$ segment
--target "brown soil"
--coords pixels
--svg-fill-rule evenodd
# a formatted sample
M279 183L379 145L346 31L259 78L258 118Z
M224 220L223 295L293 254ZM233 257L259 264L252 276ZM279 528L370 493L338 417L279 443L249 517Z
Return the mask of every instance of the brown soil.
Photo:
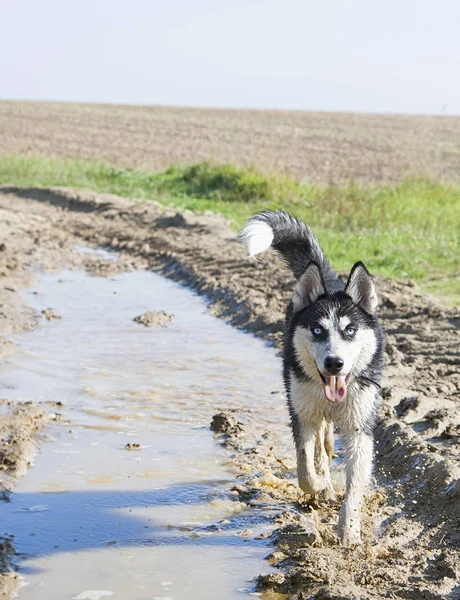
M115 270L125 270L132 267L123 261L115 267L111 261L101 260L98 256L79 253L73 247L77 240L70 234L68 241L63 231L56 235L54 223L38 212L29 213L26 207L0 204L0 311L0 361L16 350L11 336L40 325L41 320L55 320L61 317L50 307L39 313L33 312L24 302L18 291L32 283L34 266L44 269L59 269L69 265L73 268L84 268L96 274L109 274ZM16 479L24 474L33 461L43 428L47 420L56 418L56 403L44 401L40 406L30 401L14 403L2 399L0 386L0 500L7 501ZM14 555L14 540L2 536L0 531L0 598L10 598L19 584L10 563Z
M30 402L15 404L0 399L0 501L8 501L9 491L14 484L15 478L24 474L32 461L35 454L36 442L35 437L42 427L44 422L45 414L42 408ZM9 536L0 536L0 598L9 598L17 588L18 580L11 566L14 555L14 542Z
M44 414L43 410L31 402L24 402L17 404L11 403L4 400L0 400L1 417L0 422L0 489L4 493L11 487L15 478L25 473L35 453L35 445L33 438L42 425Z
M169 107L145 107L39 102L2 101L0 105L0 153L18 153L66 158L91 158L119 166L163 170L171 164L188 164L211 159L286 173L302 181L321 183L357 181L370 184L393 183L411 175L458 182L460 178L460 117L371 115L285 111L227 110Z
M460 379L458 366L460 362L460 315L453 309L439 307L410 284L379 279L382 317L388 340L386 377L384 382L382 419L377 429L376 486L365 507L365 543L361 550L342 550L335 538L336 507L314 506L298 494L293 472L292 454L279 455L286 442L251 422L241 425L238 413L230 418L222 416L216 426L242 474L234 492L244 502L263 511L282 503L274 524L273 542L277 547L270 560L281 567L276 577L260 578L259 586L295 598L414 598L459 598L460 530L459 423ZM292 282L283 265L270 253L255 265L247 261L233 231L219 216L197 216L185 211L180 219L174 219L175 212L154 203L135 205L116 197L80 191L4 188L0 188L0 224L4 248L0 251L3 352L12 350L7 336L32 325L36 319L24 305L15 290L29 282L31 267L58 269L63 266L85 268L99 276L133 268L151 268L194 288L211 299L211 311L238 327L249 330L277 344L281 337L284 307L291 293ZM119 251L120 259L117 263L75 251L75 243L96 247L101 246Z
M153 327L155 326L166 327L173 321L174 315L169 314L163 311L149 311L141 315L136 316L133 320L137 323L144 325L146 327Z

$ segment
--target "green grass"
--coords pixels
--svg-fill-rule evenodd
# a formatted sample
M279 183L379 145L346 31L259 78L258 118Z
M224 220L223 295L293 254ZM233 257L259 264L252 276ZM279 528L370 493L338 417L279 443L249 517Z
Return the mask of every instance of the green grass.
M232 220L237 228L254 212L267 208L282 208L303 219L311 226L335 268L347 271L356 260L363 260L372 272L395 278L410 278L420 283L422 287L450 303L457 303L460 296L459 234L460 230L460 187L448 187L425 180L409 180L393 187L328 186L324 187L303 185L286 177L263 175L252 169L239 169L233 166L204 163L182 168L170 167L164 174L130 169L117 169L94 161L59 160L25 156L0 156L0 183L27 186L70 186L112 193L141 200L153 199L167 205L202 212L208 210L219 213Z

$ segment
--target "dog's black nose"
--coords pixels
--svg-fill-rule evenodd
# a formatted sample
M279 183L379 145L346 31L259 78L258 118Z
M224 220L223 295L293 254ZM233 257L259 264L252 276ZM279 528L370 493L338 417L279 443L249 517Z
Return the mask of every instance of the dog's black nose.
M341 358L337 357L327 357L325 360L325 367L327 371L333 375L335 375L340 372L344 365L344 361Z

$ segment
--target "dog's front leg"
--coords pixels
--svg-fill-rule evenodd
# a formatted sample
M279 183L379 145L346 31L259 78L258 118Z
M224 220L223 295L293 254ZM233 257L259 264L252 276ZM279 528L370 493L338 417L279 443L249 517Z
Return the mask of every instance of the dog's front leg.
M339 515L339 535L342 542L345 546L359 544L361 543L361 507L365 491L370 482L373 454L373 438L363 431L349 433L345 433L343 437L346 465L346 483L345 500Z
M297 455L297 468L299 485L302 490L307 494L315 495L327 487L328 483L325 477L318 476L315 466L315 447L316 439L319 433L318 428L309 426L300 428L296 432L295 439Z
M333 453L334 443L332 425L323 421L322 427L316 432L316 439L315 458L317 469L317 473L324 477L327 483L327 487L321 492L322 499L326 501L337 502L337 497L332 482L330 471L330 463Z

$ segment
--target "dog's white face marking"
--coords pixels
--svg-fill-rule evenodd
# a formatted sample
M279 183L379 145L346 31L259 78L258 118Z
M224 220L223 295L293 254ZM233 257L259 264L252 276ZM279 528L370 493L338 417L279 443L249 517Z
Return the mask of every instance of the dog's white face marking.
M350 317L346 316L343 316L339 318L339 328L343 331L345 330L348 325L350 325L351 321Z
M362 323L354 325L348 316L338 317L337 312L334 311L319 320L318 327L314 326L309 330L302 326L297 326L293 339L297 357L306 374L315 379L319 378L318 371L326 377L325 360L329 357L334 357L342 360L343 366L340 373L345 376L361 371L370 364L377 347L376 336L371 328L365 327Z

